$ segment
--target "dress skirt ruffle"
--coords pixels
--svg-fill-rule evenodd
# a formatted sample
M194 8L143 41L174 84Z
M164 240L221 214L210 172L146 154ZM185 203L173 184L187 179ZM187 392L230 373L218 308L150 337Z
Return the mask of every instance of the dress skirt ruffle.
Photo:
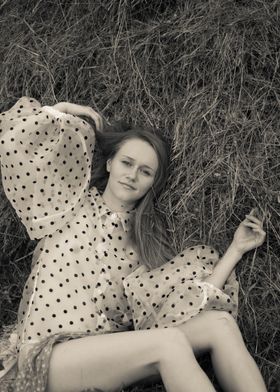
M90 336L90 334L80 333L73 333L65 334L65 333L49 336L41 340L37 343L28 345L28 350L19 355L18 362L15 362L14 366L0 379L0 388L1 392L45 392L47 387L49 364L52 351L54 345L59 343L73 339L81 338L86 336Z

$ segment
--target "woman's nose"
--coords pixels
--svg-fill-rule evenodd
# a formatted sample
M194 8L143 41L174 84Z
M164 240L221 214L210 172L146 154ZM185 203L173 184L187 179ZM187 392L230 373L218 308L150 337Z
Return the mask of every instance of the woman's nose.
M138 170L137 168L133 168L129 171L128 176L128 178L132 179L131 180L135 181L137 177Z

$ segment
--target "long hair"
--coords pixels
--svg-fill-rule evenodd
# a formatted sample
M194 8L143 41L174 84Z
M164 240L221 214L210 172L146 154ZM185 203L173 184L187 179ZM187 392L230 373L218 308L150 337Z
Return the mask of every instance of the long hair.
M150 189L136 204L136 210L132 227L131 238L132 243L136 248L140 258L141 262L149 268L156 268L172 258L174 253L168 240L166 222L162 215L157 207L159 197L165 186L168 175L168 166L169 148L163 138L158 131L149 128L137 126L132 126L122 121L109 125L105 125L102 132L96 130L96 164L92 174L91 185L96 186L99 191L103 192L107 184L109 174L106 169L106 163L108 159L112 159L125 141L132 139L140 139L149 143L153 148L157 155L159 163L154 182Z

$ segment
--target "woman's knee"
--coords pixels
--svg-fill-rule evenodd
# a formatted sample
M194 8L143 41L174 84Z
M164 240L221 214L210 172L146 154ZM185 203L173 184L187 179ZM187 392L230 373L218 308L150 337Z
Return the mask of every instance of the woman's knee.
M208 311L208 322L209 328L208 330L210 334L213 343L225 341L226 339L237 338L239 339L242 338L240 333L239 328L234 318L228 312L224 311Z
M213 326L213 328L217 327L224 328L236 328L237 326L237 324L235 320L231 314L225 311L209 311L209 317L210 321Z
M182 355L186 356L188 354L193 356L193 352L190 344L184 333L178 328L174 327L175 328L170 328L162 329L162 334L160 344L160 351L162 359L168 358L169 359L177 357Z

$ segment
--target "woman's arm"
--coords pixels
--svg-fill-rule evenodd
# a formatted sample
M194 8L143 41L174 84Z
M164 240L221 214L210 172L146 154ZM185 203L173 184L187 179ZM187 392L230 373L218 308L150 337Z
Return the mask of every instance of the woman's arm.
M231 244L228 248L223 256L219 261L214 269L212 274L207 277L204 281L212 284L221 290L224 285L230 274L238 262L241 260L242 256L243 255L238 252L237 252L236 248Z
M85 106L80 105L67 102L60 102L60 103L53 105L53 108L59 111L64 113L69 114L80 116L86 116L92 118L94 121L98 130L101 131L102 129L103 124L102 117L93 109L91 107Z
M252 210L249 215L246 215L246 219L240 224L236 231L232 242L222 258L218 262L211 275L205 279L206 282L211 283L217 287L221 289L224 285L230 274L236 265L241 259L244 253L257 247L261 245L264 241L266 235L262 227L262 222L254 216L253 217L254 210Z

